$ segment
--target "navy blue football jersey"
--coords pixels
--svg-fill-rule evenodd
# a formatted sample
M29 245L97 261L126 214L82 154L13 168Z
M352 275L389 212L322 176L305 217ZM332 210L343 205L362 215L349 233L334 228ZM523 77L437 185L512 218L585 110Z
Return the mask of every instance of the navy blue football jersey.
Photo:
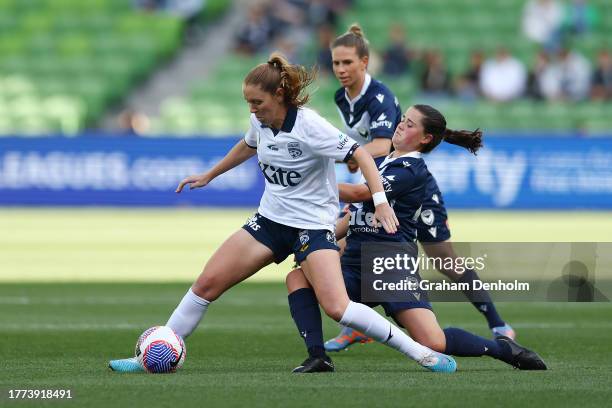
M382 226L378 227L374 215L375 210L373 201L352 204L350 208L350 216L349 229L347 235L347 245L342 258L342 263L353 264L361 264L361 244L365 242L412 242L417 238L416 227L421 210L421 206L426 197L429 172L419 152L413 152L394 159L384 158L374 159L380 172L387 199L394 210L400 224L398 231L394 234L388 234Z
M349 99L344 88L338 89L335 94L335 102L339 110L347 134L362 145L366 144L374 138L392 138L394 132L401 119L402 113L399 103L395 95L381 82L367 74L361 93L351 101Z
M451 235L448 222L447 212L444 203L443 197L434 177L430 173L427 179L426 196L422 206L422 210L417 223L417 239L421 242L433 243L436 242L443 242L449 239Z

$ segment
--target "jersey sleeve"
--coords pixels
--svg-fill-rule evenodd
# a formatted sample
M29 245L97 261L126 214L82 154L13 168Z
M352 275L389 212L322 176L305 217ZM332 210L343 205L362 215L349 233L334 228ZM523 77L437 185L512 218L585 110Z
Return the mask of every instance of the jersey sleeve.
M254 149L256 149L258 144L256 127L255 126L253 119L251 115L250 125L248 130L245 134L244 139L245 143L250 147Z
M315 154L333 159L337 161L348 161L359 146L357 142L336 128L323 118L314 113L309 119L309 134L307 135L312 149Z
M368 112L371 120L370 124L369 133L373 139L378 138L392 138L395 130L398 124L399 117L398 113L399 107L394 96L388 92L384 93L379 93L368 105Z

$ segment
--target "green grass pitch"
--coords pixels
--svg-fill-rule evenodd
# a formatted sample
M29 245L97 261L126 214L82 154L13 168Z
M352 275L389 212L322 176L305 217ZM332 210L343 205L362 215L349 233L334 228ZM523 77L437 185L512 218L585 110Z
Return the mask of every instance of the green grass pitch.
M490 358L458 358L459 371L451 375L431 374L379 344L358 345L333 357L338 371L331 375L295 376L288 372L304 358L303 346L289 314L282 279L288 265L267 269L259 279L237 286L212 306L204 322L188 341L185 367L174 375L117 375L106 368L108 359L131 355L137 336L148 327L165 321L214 247L243 222L249 211L78 210L3 210L0 219L0 321L0 406L68 406L99 407L148 406L267 406L353 406L608 406L612 397L610 359L612 304L506 303L497 305L505 318L517 329L519 341L538 351L551 367L548 372L521 372ZM610 213L450 213L455 240L490 241L608 241L612 225ZM485 320L468 304L435 303L434 309L442 326L458 326L488 336ZM9 401L8 389L71 389L72 401ZM336 334L336 324L324 318L326 337Z

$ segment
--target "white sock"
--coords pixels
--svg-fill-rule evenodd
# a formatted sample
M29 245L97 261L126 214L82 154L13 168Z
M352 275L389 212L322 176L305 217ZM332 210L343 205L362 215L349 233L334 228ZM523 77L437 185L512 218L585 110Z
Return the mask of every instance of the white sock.
M207 309L210 302L196 295L190 288L185 295L170 317L166 325L174 330L179 335L184 338L190 335L196 328L203 317Z
M433 352L432 350L416 342L405 333L368 306L350 301L339 323L362 332L377 341L387 345L418 362Z

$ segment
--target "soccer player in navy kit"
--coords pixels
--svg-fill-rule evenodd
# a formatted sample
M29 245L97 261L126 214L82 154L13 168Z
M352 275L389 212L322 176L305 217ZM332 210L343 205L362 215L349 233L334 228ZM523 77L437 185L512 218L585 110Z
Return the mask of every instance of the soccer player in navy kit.
M347 134L358 142L375 158L385 156L391 151L391 139L401 116L401 109L395 95L382 83L371 77L367 72L369 53L368 44L359 26L354 24L350 27L348 32L335 39L331 44L334 73L342 86L335 94L335 102L341 115ZM456 258L451 241L444 201L435 179L430 175L427 182L427 197L417 225L418 233L417 238L429 257ZM484 316L494 336L500 335L515 338L514 330L499 315L486 290L466 292L466 296ZM371 341L368 337L349 328L344 328L339 335L325 343L325 348L329 351L340 351L354 343ZM472 269L460 275L451 269L439 271L455 282L472 282L480 278ZM348 166L351 171L356 171L357 167L349 161ZM344 243L341 239L338 243L342 249Z
M183 338L189 336L199 324L210 304L230 288L274 261L279 263L292 253L297 258L312 289L302 291L301 301L307 304L320 303L327 315L346 326L350 326L395 349L431 371L452 372L457 366L453 359L419 344L383 317L366 306L350 300L344 286L334 232L337 215L338 194L333 162L353 158L359 165L371 189L375 207L375 217L390 234L397 231L398 221L386 198L376 166L371 156L352 139L335 128L315 112L305 107L308 97L302 93L315 76L303 67L289 64L281 54L272 54L269 61L252 69L243 82L243 93L251 112L249 131L218 164L204 174L190 176L181 181L176 190L179 194L186 185L193 189L205 186L216 177L256 155L265 180L265 189L257 213L239 230L230 236L209 259L200 275L173 312L166 324ZM133 358L110 361L109 365L113 370L124 372L143 371ZM331 360L317 360L318 371L333 371ZM321 332L317 340L324 355Z
M351 300L361 300L361 286L362 272L362 250L368 243L406 243L413 246L416 255L417 223L428 189L429 171L420 155L431 152L442 140L464 147L474 153L481 147L481 131L456 131L447 129L445 119L440 112L427 105L415 105L406 112L405 117L398 126L392 139L395 150L388 157L376 159L386 193L400 221L398 234L387 234L372 217L374 208L367 184L341 184L339 190L342 201L353 203L349 213L337 223L336 236L347 235L347 245L341 260L344 281ZM483 338L458 328L441 329L427 299L427 293L417 288L404 292L402 301L389 301L366 303L370 307L381 305L387 314L404 327L415 340L437 351L460 356L480 356L487 355L523 370L546 370L546 365L537 354L519 345L509 337L499 336L492 340ZM302 290L308 290L309 286L300 269L295 269L286 277L292 314L302 337L318 329L309 322L315 319L302 313L303 306L293 300ZM421 281L417 271L414 277L416 282Z

